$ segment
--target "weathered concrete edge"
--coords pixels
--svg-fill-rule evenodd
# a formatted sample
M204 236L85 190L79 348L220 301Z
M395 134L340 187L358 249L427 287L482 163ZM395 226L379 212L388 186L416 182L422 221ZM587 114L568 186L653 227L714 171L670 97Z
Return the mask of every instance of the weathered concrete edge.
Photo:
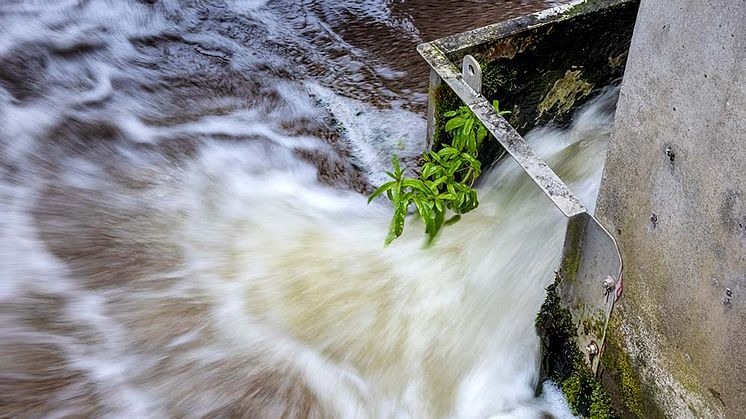
M638 0L575 0L567 4L489 25L469 31L449 36L435 40L429 43L436 45L444 53L449 56L474 47L480 44L492 42L536 27L566 20L580 15L593 13L605 8L624 3L631 3Z

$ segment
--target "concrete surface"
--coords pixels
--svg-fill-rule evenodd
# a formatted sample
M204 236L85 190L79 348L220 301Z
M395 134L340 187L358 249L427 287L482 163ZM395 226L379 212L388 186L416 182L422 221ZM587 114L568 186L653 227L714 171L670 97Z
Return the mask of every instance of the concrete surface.
M643 390L669 418L746 418L746 0L642 0L632 43L596 214L618 238L625 261L624 292L617 311L626 348L639 372Z

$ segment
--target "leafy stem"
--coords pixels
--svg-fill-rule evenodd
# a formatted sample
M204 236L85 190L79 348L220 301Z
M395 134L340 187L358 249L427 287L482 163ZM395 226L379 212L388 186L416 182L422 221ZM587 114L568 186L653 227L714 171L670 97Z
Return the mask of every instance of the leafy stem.
M476 190L471 187L481 173L481 164L477 157L481 144L488 134L487 130L467 106L462 106L455 110L447 112L443 115L448 119L444 129L451 135L452 140L450 145L446 145L436 151L430 151L423 154L423 164L416 178L406 177L397 156L392 157L393 172L385 172L392 180L380 185L368 198L369 203L385 193L392 203L394 212L385 244L388 245L403 233L406 216L410 207L414 205L417 214L425 224L426 245L432 244L443 226L450 225L460 220L462 214L472 211L479 205ZM509 114L509 111L500 111L498 101L493 101L493 106L499 115Z

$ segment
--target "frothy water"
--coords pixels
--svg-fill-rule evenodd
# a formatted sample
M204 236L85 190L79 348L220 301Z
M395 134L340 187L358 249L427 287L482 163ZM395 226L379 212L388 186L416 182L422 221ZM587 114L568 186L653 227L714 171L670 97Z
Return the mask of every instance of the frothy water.
M188 7L169 1L53 2L9 1L0 12L0 316L0 416L227 417L397 417L571 417L555 386L547 382L542 397L536 397L539 349L532 323L559 259L566 220L510 159L488 170L479 182L480 208L444 231L434 248L424 249L422 226L413 218L404 235L387 248L382 247L392 210L382 201L367 206L366 195L381 181L392 151L411 160L421 152L424 138L423 97L407 79L409 73L359 45L365 42L339 28L354 19L385 27L413 45L421 39L417 23L397 2L301 3L207 1ZM615 92L610 91L578 115L569 130L539 129L527 138L590 207L593 203L601 175Z

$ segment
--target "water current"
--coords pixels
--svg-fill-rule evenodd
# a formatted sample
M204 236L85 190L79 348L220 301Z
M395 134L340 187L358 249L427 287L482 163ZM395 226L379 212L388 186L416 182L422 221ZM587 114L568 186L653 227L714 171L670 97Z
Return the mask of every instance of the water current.
M550 382L537 397L539 349L532 323L559 259L565 225L563 217L509 158L487 171L480 180L480 208L446 230L433 248L423 249L422 225L411 219L404 235L386 249L383 244L392 209L383 200L367 206L366 197L385 177L392 152L412 162L424 147L427 68L414 52L416 43L549 6L553 2L315 1L2 1L0 5L0 417L51 417L446 418L571 418L561 395ZM538 128L526 137L591 208L598 188L611 122L615 91L609 91L577 115L571 128Z

